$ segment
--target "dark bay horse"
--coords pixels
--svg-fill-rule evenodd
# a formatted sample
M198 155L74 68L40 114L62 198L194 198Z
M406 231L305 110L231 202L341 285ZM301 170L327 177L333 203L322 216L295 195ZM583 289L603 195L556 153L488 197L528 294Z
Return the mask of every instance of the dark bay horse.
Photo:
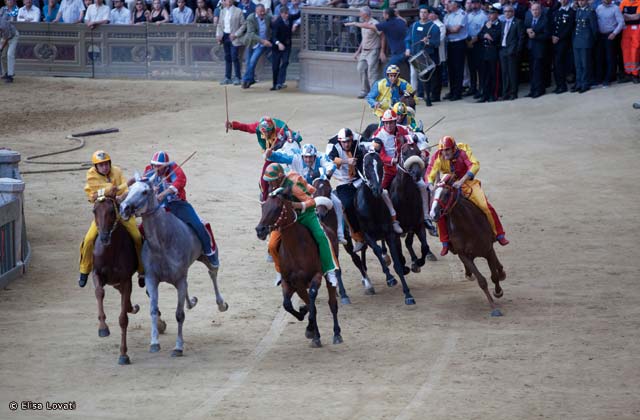
M420 155L420 151L416 143L405 143L401 148L397 174L391 184L389 191L394 207L397 211L397 218L403 230L407 235L405 243L412 260L411 270L416 273L420 272L420 268L425 264L425 258L435 262L435 257L430 251L427 241L421 194L416 182L421 180L425 165ZM421 243L421 256L419 259L413 249L413 240L415 234Z
M405 304L410 305L415 304L415 300L412 296L405 279L404 259L402 253L399 235L395 233L392 227L390 213L382 198L383 163L379 155L374 152L369 152L364 156L362 176L364 183L358 188L355 199L356 212L360 226L363 231L367 245L373 250L380 263L389 287L396 285L397 281L390 272L384 259L381 248L375 241L384 240L389 248L394 269L401 281L405 298Z
M322 347L317 321L316 300L323 276L317 245L307 228L296 222L297 215L290 201L283 198L286 192L282 187L269 194L267 199L262 205L262 215L259 223L256 228L258 239L265 240L271 230L280 230L281 240L279 251L282 278L283 308L301 322L309 312L308 324L304 335L311 340L312 347ZM336 295L336 288L326 281L329 297L329 305L333 318L333 344L342 344L341 330L338 320L338 305ZM291 299L295 292L305 304L300 306L299 310L294 309ZM326 230L331 243L337 243L334 232Z
M120 355L118 361L120 365L130 365L130 359L127 353L127 345L126 341L128 324L128 313L136 314L139 310L139 306L131 304L132 283L131 278L136 270L138 263L134 243L127 231L119 222L120 218L115 194L98 196L93 208L94 218L99 234L93 253L93 279L99 314L99 337L106 337L110 335L103 304L105 294L104 285L110 285L120 292L121 298L121 309L119 319L121 334Z
M502 312L496 305L489 292L486 280L474 263L474 258L481 257L487 260L491 273L491 278L495 286L494 297L499 298L503 296L503 290L498 282L505 280L506 275L493 247L495 236L485 214L475 205L464 197L460 190L452 187L452 179L446 179L437 185L434 191L430 214L433 220L437 221L440 217L446 216L450 240L450 251L458 255L465 268L466 277L475 276L479 285L485 294L492 309L491 316L501 316Z

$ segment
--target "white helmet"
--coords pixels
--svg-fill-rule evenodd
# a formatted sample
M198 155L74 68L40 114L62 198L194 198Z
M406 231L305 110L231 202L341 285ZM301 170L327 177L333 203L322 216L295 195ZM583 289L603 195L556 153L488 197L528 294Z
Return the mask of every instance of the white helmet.
M301 156L306 157L311 156L315 156L317 155L317 151L316 147L312 144L306 144L302 146L302 151Z

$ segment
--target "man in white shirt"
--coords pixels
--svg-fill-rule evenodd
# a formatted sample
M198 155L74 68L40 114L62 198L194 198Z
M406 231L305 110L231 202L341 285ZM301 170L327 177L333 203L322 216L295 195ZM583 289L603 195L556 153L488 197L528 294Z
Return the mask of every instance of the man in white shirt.
M440 17L440 13L438 9L432 6L429 6L429 19L437 26L440 31L440 41L438 49L439 62L437 65L432 77L433 79L431 85L432 88L431 93L431 102L440 102L441 98L443 64L447 61L446 48L446 28Z
M22 22L40 22L41 18L41 12L39 8L33 5L33 0L24 0L24 6L20 8L17 17L17 21Z
M178 0L177 3L178 7L174 8L171 13L172 23L177 24L188 24L193 22L194 17L193 12L191 8L185 7L185 0Z
M86 9L82 1L83 0L62 0L60 4L59 10L54 23L60 22L73 24L80 23L82 16L82 12Z
M109 23L109 7L104 4L104 0L95 0L95 3L90 5L87 9L85 17L85 24L92 29L93 29L102 24Z
M128 9L124 7L124 0L113 0L114 8L110 12L109 23L112 24L122 25L123 24L130 24L131 20L131 14Z

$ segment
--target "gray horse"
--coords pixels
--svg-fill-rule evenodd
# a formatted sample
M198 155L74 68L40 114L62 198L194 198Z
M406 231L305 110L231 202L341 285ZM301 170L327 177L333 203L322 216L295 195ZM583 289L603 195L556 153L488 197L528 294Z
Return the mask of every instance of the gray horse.
M201 244L192 229L173 215L160 207L152 184L148 181L138 180L130 188L126 199L121 203L120 210L121 215L125 220L134 215L142 217L145 237L142 253L142 258L145 269L145 277L147 292L150 298L151 328L150 352L159 352L158 331L159 310L158 305L158 286L161 281L174 285L179 293L176 311L176 319L178 323L178 331L175 348L172 353L172 357L182 356L184 347L182 329L185 316L184 307L185 301L189 310L197 304L197 297L189 298L187 278L188 269L196 259L207 267L212 280L218 307L221 312L227 310L228 306L219 291L217 281L218 266L214 266L203 254Z

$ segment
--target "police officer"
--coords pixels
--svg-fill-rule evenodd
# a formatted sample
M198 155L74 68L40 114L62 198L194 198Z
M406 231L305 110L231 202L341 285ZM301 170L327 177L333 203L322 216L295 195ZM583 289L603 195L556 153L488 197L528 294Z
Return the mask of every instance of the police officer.
M588 0L577 0L578 4L573 41L574 58L576 70L576 82L570 91L575 92L584 93L590 89L590 84L592 68L591 56L596 37L598 32L597 19L595 12L588 3Z
M489 7L489 19L483 26L478 36L482 43L482 54L481 87L482 95L477 102L493 102L497 99L498 93L499 52L502 30L502 24L498 18L502 9L501 5L498 1Z
M571 39L575 22L575 11L570 5L568 0L560 0L557 7L552 13L552 39L554 63L554 75L556 86L554 93L561 94L567 91L567 83L566 81L569 63L567 58L571 56Z

